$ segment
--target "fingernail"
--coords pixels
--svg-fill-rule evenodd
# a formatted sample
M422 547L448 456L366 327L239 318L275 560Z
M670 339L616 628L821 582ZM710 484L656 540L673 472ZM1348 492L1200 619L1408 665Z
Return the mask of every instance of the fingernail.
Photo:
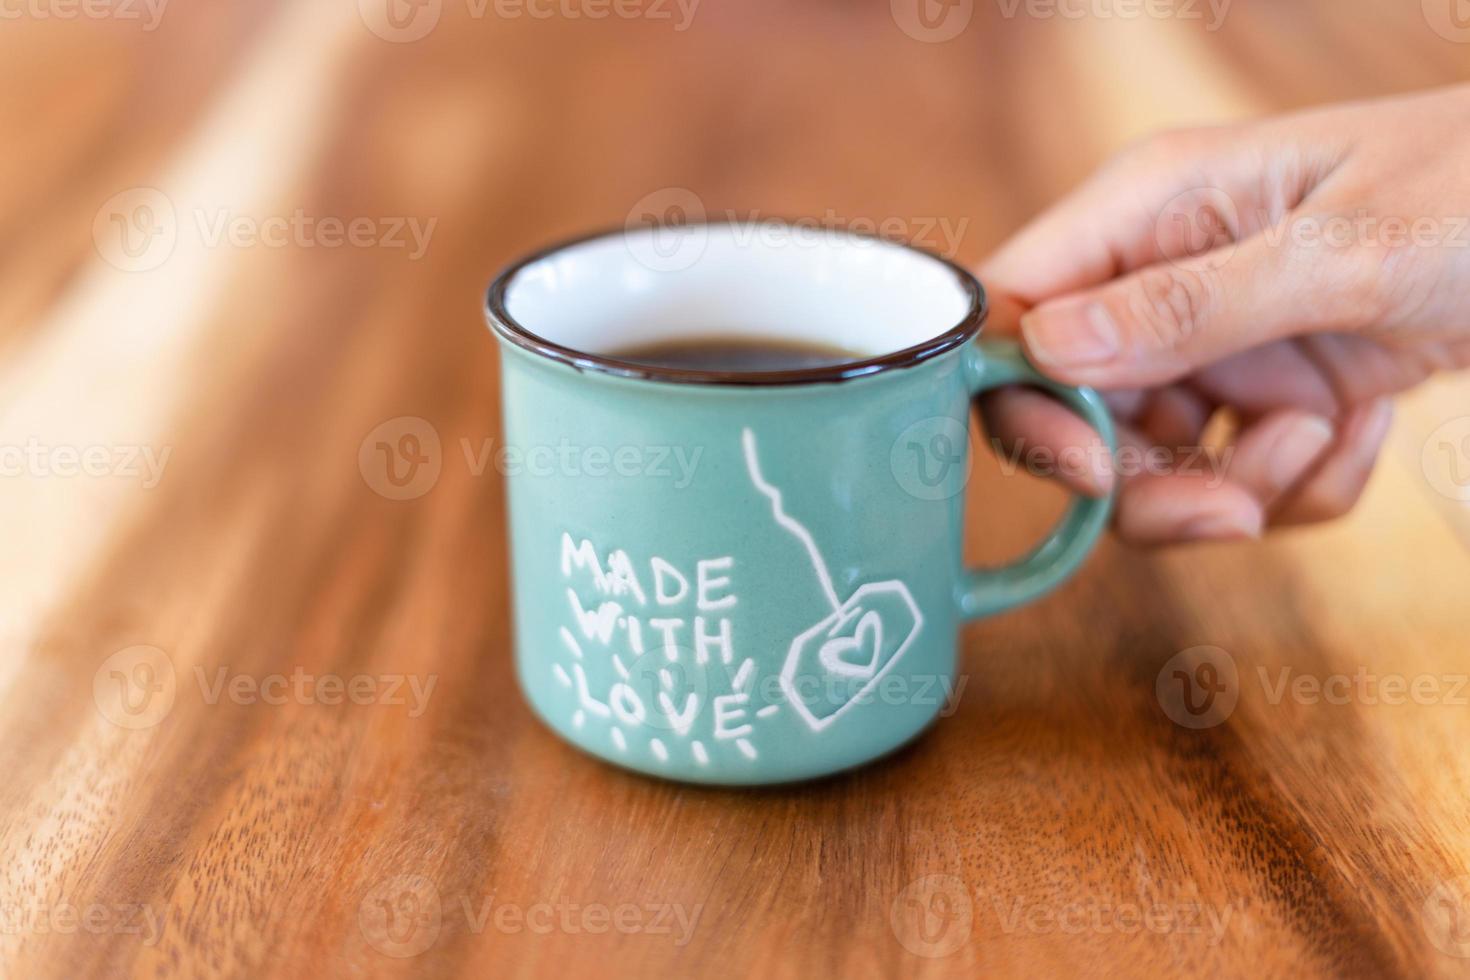
M1316 416L1307 416L1296 419L1286 428L1270 451L1267 463L1267 477L1275 491L1285 490L1300 479L1334 438L1333 426L1326 419Z
M1021 317L1021 326L1027 349L1041 363L1064 367L1093 365L1110 360L1120 352L1118 327L1104 304L1088 301L1073 301L1041 306Z
M1215 514L1198 517L1186 524L1181 530L1181 534L1185 539L1204 540L1239 540L1260 538L1262 531L1260 516L1237 513L1230 514Z

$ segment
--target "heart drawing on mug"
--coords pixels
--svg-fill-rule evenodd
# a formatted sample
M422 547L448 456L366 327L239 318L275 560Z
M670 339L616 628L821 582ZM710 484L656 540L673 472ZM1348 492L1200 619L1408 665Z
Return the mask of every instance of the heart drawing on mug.
M831 612L791 641L780 677L781 688L790 704L813 731L820 732L853 707L864 702L883 677L907 651L923 626L923 617L907 586L898 579L861 584L845 601L838 596L825 561L809 530L784 511L781 491L766 481L759 468L754 433L748 428L743 431L743 447L748 472L754 487L770 501L774 520L805 546ZM822 678L847 682L838 685L820 683Z
M836 636L823 644L819 652L819 661L829 672L846 676L863 678L870 677L877 670L883 640L882 619L875 610L863 611L853 636ZM851 615L833 625L834 632L842 627L851 619Z

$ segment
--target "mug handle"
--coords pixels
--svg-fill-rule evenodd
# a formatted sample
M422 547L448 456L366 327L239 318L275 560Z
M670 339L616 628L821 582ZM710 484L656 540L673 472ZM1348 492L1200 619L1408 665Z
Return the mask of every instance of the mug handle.
M1066 580L1081 564L1108 523L1113 499L1075 496L1063 518L1044 541L1018 562L1001 567L965 570L956 592L962 619L975 619L999 613L1038 598ZM1027 361L1018 343L1006 339L973 343L967 348L965 368L972 400L988 390L1016 383L1037 387L1058 398L1099 432L1111 455L1117 450L1115 429L1109 412L1099 395L1090 388L1071 387L1044 377Z

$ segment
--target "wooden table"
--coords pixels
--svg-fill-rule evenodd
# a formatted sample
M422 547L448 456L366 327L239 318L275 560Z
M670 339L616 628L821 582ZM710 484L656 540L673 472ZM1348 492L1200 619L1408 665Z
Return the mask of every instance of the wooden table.
M211 1L64 20L65 0L36 0L0 24L0 518L6 559L0 567L0 960L11 977L174 976L1449 976L1470 973L1470 601L1470 510L1455 499L1444 425L1465 416L1470 383L1445 379L1405 398L1384 464L1352 519L1247 545L1141 553L1107 543L1073 584L1031 608L965 629L965 691L952 716L899 756L850 775L796 788L730 793L665 784L613 770L570 749L531 718L512 678L502 484L465 460L499 434L496 352L477 310L489 273L520 251L589 227L619 223L645 196L685 187L713 214L790 214L956 230L955 252L971 263L1125 141L1156 128L1470 78L1470 49L1412 2L1236 0L1218 26L1202 2L1169 17L1063 19L1030 2L960 4L965 29L860 5L704 0L689 23L671 2L637 17L569 18L582 8L431 0L388 21L374 0ZM1015 555L1058 513L1057 491L982 463L970 488L975 558ZM375 426L406 415L426 420L442 438L438 482L414 499L390 500L365 479L358 449ZM1155 694L1177 653L1193 669L1217 647L1237 670L1234 711L1211 728L1176 725ZM1394 678L1436 686L1393 702Z

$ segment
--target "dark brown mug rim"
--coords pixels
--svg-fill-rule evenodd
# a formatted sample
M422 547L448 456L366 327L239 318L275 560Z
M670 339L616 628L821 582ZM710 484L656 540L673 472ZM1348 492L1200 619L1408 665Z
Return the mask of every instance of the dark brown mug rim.
M627 233L626 225L562 240L520 258L503 269L488 287L485 311L490 326L503 338L527 351L573 367L626 378L680 384L747 386L796 385L845 381L897 368L909 367L956 348L976 337L982 328L988 312L985 291L975 276L948 258L924 248L871 233L843 230L843 235L895 245L940 263L952 273L969 299L969 309L957 324L931 339L891 353L822 367L770 372L717 371L674 368L630 362L567 347L541 337L517 321L508 311L505 299L510 282L527 267L568 248ZM763 218L749 223L795 226L796 220L784 218ZM708 226L740 223L738 219L690 222Z

